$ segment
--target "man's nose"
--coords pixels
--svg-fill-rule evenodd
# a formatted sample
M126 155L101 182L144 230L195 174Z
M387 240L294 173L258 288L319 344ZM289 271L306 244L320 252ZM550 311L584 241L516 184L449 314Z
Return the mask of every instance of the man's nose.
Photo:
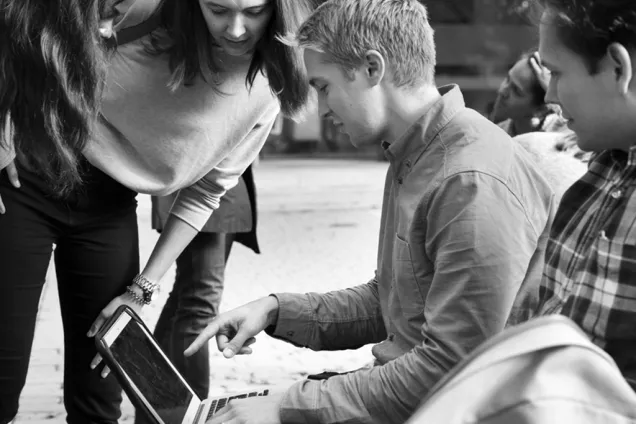
M552 104L559 104L559 101L555 85L554 79L550 78L544 99L545 103Z
M330 115L331 111L327 104L326 100L324 99L322 94L319 94L318 103L318 112L320 117L326 118Z
M498 91L498 95L502 97L507 97L509 93L510 87L510 85L508 81L504 81L500 86Z

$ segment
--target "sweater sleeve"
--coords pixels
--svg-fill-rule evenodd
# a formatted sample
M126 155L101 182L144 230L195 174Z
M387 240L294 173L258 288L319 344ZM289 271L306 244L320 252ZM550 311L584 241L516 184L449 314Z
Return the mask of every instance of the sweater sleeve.
M268 137L279 111L279 104L276 102L267 110L260 121L238 145L215 167L199 181L192 185L181 190L172 207L171 214L177 217L196 229L200 231L208 220L215 209L219 207L220 198L224 195L226 191L236 186L240 177L247 168L257 157Z
M13 141L11 138L10 130L11 126L9 120L7 120L5 134L6 140L0 140L0 170L4 169L10 163L14 160L16 155L15 152Z

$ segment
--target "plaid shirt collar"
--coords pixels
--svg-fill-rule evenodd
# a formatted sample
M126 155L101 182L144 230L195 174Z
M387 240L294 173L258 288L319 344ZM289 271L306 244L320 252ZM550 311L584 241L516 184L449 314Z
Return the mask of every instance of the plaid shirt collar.
M561 200L552 229L546 255L546 263L540 291L539 314L560 313L570 317L586 332L593 342L606 350L615 360L632 386L636 386L636 146L628 152L614 151L602 152L591 158L587 173L569 188Z

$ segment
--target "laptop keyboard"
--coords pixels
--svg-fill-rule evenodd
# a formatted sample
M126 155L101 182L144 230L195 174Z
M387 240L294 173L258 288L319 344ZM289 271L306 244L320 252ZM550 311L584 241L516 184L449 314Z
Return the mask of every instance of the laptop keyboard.
M236 399L241 399L258 396L265 396L269 394L269 392L266 388L262 393L257 392L253 392L242 394L232 396L225 398L216 399L210 402L210 408L207 416L205 422L209 419L217 412L227 405L231 400Z

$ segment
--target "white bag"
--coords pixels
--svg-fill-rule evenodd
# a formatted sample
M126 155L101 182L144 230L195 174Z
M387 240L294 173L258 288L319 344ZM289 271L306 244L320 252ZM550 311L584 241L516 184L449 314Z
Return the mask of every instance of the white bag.
M575 323L563 316L553 315L537 318L506 330L477 348L436 385L415 413L406 423L411 424L586 424L592 423L617 424L636 423L636 394L624 379L611 357L591 342Z

